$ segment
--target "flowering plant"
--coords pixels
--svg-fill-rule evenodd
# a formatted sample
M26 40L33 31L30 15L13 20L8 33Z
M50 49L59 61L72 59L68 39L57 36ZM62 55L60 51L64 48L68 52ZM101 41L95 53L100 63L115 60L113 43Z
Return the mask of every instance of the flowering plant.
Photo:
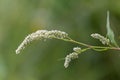
M18 47L16 50L16 54L19 54L26 46L27 45L31 42L35 40L39 40L50 39L57 39L69 42L75 43L81 46L85 46L87 48L82 49L79 47L75 47L73 48L73 52L69 54L65 57L65 61L64 66L66 68L68 67L70 62L71 62L71 60L78 58L78 55L90 49L94 50L95 51L103 51L111 49L114 50L120 50L119 45L118 47L116 40L115 42L114 33L113 31L110 27L109 14L109 10L107 13L107 22L106 26L107 30L107 34L106 37L103 36L97 33L91 34L91 38L92 37L99 40L103 45L107 45L105 47L103 46L95 46L91 45L76 41L69 37L69 35L65 32L57 30L50 30L52 31L44 30L39 30L33 33L28 35Z

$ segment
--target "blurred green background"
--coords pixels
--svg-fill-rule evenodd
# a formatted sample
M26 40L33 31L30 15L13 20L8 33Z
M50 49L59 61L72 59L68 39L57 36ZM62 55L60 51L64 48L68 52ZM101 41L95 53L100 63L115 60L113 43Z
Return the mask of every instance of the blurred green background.
M38 41L34 42L28 46L27 47L21 54L17 55L15 54L15 50L22 41L28 34L40 29L45 29L50 30L54 29L61 30L66 32L74 39L88 44L97 45L101 45L101 43L100 42L96 40L91 38L90 35L92 33L101 33L102 35L106 35L106 10L110 10L111 15L110 16L111 26L115 33L116 37L116 39L120 45L120 36L119 38L120 32L120 0L0 0L0 80L120 80L120 51L108 50L110 51L101 52L97 52L90 50L80 55L79 54L79 58L71 62L70 66L66 69L64 68L63 63L64 65L64 60L59 60L64 57L68 54L72 52L72 48L80 45L78 45L70 43L57 40Z

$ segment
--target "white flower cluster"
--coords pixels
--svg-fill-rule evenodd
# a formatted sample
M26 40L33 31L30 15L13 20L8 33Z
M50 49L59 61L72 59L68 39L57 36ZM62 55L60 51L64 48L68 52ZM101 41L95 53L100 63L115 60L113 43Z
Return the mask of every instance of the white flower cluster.
M54 30L49 31L45 30L39 30L33 33L28 35L18 47L16 50L16 54L19 54L21 50L23 50L27 44L35 40L41 39L39 40L44 39L49 39L47 38L53 39L51 38L63 39L68 37L68 34L62 31Z
M82 52L81 51L81 48L79 47L74 47L73 50L74 51L78 53Z
M108 40L110 39L104 38L106 37L99 35L101 34L95 33L90 35L92 36L92 37L96 39L99 39L102 43L103 44L105 45L106 43L108 45L110 41Z
M67 68L69 66L69 62L70 63L72 59L74 59L78 58L78 54L81 53L81 48L77 47L75 47L73 48L74 52L71 53L65 57L64 67Z

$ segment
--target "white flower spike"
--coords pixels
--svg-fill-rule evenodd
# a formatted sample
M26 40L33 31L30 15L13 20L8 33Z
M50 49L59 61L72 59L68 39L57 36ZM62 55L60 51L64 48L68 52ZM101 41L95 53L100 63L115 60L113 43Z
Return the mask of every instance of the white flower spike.
M109 39L108 39L101 35L97 33L93 33L95 34L91 34L92 37L96 39L99 39L102 43L102 44L106 45L105 44L109 45L110 42Z
M68 67L70 62L71 62L72 59L74 59L78 58L78 53L74 52L70 54L65 57L64 67L67 68Z
M38 40L45 39L50 39L54 38L59 39L64 39L68 37L68 34L62 31L54 30L49 31L45 30L39 30L33 33L28 35L18 47L16 50L16 54L18 54L22 51L20 50L23 50L27 44L35 40L37 40L40 39Z
M78 54L81 53L81 48L79 47L74 47L73 50L74 52L71 53L65 57L64 67L67 68L68 67L70 62L71 62L71 60L78 58Z

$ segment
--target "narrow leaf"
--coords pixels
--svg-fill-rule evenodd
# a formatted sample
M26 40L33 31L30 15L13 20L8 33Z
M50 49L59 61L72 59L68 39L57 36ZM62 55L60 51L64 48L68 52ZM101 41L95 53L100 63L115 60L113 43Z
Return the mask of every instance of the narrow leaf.
M114 37L114 33L112 29L110 27L110 23L109 18L110 14L108 10L107 13L107 22L106 26L107 30L107 36L110 40L111 44L117 47L119 46L117 44Z

